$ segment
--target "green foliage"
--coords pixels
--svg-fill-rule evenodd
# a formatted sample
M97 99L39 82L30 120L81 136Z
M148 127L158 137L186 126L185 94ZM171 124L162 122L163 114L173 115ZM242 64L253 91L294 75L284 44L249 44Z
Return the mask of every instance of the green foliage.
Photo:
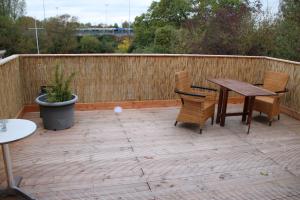
M277 45L275 53L275 56L293 60L297 60L300 61L300 5L300 1L296 0L283 0L281 6L281 17L282 18L278 19L277 26L276 43Z
M126 21L122 23L122 28L129 28L129 23Z
M85 53L95 53L99 51L100 43L100 42L96 37L92 36L83 36L80 40L79 47L80 45L80 52Z
M53 82L51 87L47 89L47 101L50 102L54 103L55 102L62 102L67 101L72 99L72 93L70 89L70 84L73 79L75 75L74 71L70 76L65 79L64 74L60 67L57 65L55 70L55 74Z
M1 16L0 17L0 49L6 49L8 55L18 51L17 45L19 40L20 40L20 34L18 30L15 26L13 20L7 17Z
M14 20L15 20L20 17L24 15L26 7L26 5L25 0L1 0L0 3L0 16L3 16L8 17Z
M154 24L158 25L159 26L172 25L176 27L179 27L183 21L185 21L189 16L192 9L192 5L190 0L162 0L158 2L153 2L148 11L150 15L150 20L152 20Z
M74 37L76 30L78 26L77 19L74 17L69 16L71 15L64 15L57 17L48 19L45 24L45 28L44 35L41 36L41 51L43 52L60 54L67 53L75 53L79 45L76 39L76 37Z
M238 1L231 1L231 3L226 4L222 5L215 10L215 14L209 19L209 23L206 27L206 32L202 41L201 46L203 47L202 51L206 53L213 54L240 54L241 35L242 31L246 28L247 22L250 18L247 18L251 15L251 10L249 6Z
M16 44L18 49L17 52L18 53L35 53L37 52L35 36L35 32L28 29L34 27L35 21L35 19L31 17L28 17L24 16L19 18L18 18L15 23L15 27L19 30L17 30L20 34L20 38L17 44ZM40 25L40 23L36 23L38 24L39 27Z
M112 26L115 28L119 28L118 24L116 23Z
M159 0L152 2L147 12L137 17L132 25L134 29L134 39L126 40L111 36L91 37L93 36L75 37L77 27L92 27L90 23L80 24L75 17L66 15L50 18L44 21L37 21L37 26L45 28L39 32L40 53L112 53L116 52L127 53L186 53L219 54L264 55L300 61L300 0L282 0L279 14L272 17L264 14L261 10L262 5L259 0ZM35 32L29 29L34 27L34 19L30 17L24 17L25 0L1 0L0 5L0 49L7 49L7 55L18 53L36 53ZM121 27L129 27L128 22L124 22ZM95 27L104 27L103 23ZM108 27L119 27L115 24Z
M152 3L147 12L136 18L134 25L135 36L132 44L132 52L145 53L192 53L215 54L229 54L252 55L276 55L278 42L276 42L278 27L277 22L263 15L261 9L262 5L259 0L254 1L242 0L175 0L172 1L163 0ZM292 37L296 36L297 31L293 31L288 34L294 34ZM293 7L294 11L291 13L295 13L295 7ZM293 41L298 41L294 37ZM282 53L277 57L282 57Z
M273 56L274 51L276 48L276 43L275 39L276 35L276 27L272 19L265 18L262 22L257 23L257 27L253 29L254 25L252 23L247 25L247 24L242 27L244 27L241 31L239 50L243 55L248 55L269 56Z
M114 53L116 51L118 44L118 43L115 37L111 36L103 36L99 38L100 42L99 53Z
M8 52L5 54L9 55L15 53L22 53L23 47L27 45L26 43L26 39L22 37L22 33L20 27L17 26L16 21L17 20L24 15L26 5L24 0L1 0L0 3L0 50L4 49Z
M134 25L135 36L133 44L135 48L133 52L143 52L143 49L152 49L154 53L201 53L224 54L236 54L240 53L241 35L243 28L245 28L244 24L247 24L247 20L251 22L251 13L256 12L258 8L250 6L247 0L171 0L162 0L158 2L153 2L147 12L136 18Z
M130 39L128 38L126 38L122 40L121 43L119 43L117 50L118 53L128 53L131 43L130 45Z
M177 36L176 29L173 27L168 25L157 29L155 33L154 46L154 51L158 53L170 53L174 52L175 46L176 48Z
M153 45L155 34L156 27L150 25L150 24L147 20L147 15L144 14L139 17L136 17L136 19L134 25L134 32L135 34L134 39L134 43L137 47L141 49Z
M158 53L171 53L175 49L174 45L177 41L171 41L169 37L175 36L177 31L180 27L182 23L186 21L189 17L191 13L192 9L192 4L190 0L162 0L158 2L153 1L147 13L143 14L135 19L135 23L133 24L135 36L133 44L134 44L135 48L133 51L142 53L150 51ZM161 38L165 35L167 38L165 39ZM160 40L164 43L159 44Z

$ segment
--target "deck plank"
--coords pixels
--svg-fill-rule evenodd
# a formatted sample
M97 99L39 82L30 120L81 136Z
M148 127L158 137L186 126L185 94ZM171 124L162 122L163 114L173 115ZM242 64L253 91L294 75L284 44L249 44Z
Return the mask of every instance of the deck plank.
M173 124L179 108L151 108L147 109L128 109L117 115L110 110L102 111L96 111L76 112L75 125L70 129L56 132L44 130L38 113L26 113L25 118L35 121L38 125L38 132L31 137L11 145L11 151L13 159L14 173L25 177L20 187L40 200L56 200L99 199L118 200L123 199L160 200L193 199L248 200L256 199L267 200L291 200L300 199L300 122L283 115L280 121L275 121L271 128L267 124L265 118L254 114L253 124L250 135L246 134L246 126L241 123L240 117L232 117L227 119L225 127L213 126L208 122L205 127L202 135L198 134L198 126L187 124L180 124L175 128ZM5 186L5 176L2 162L0 162L0 183ZM241 106L229 106L229 111L237 111Z

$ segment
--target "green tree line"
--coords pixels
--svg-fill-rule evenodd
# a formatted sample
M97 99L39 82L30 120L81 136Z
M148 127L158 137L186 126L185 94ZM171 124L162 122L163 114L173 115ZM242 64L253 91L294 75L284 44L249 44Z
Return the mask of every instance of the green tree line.
M75 17L71 17L70 15L61 15L61 16L49 18L43 21L37 21L39 47L40 53L64 54L67 53L112 53L122 51L118 49L118 45L122 44L123 41L126 41L126 38L119 38L112 36L102 36L96 37L87 35L82 37L76 36L76 28L82 27ZM6 55L28 53L37 53L35 26L35 18L23 16L13 20L12 18L5 16L0 16L0 50L4 48L7 52Z
M51 53L55 54L74 53L104 53L127 52L129 44L125 47L123 43L127 44L127 38L119 38L108 35L96 37L87 35L82 37L76 36L76 28L83 27L91 27L91 24L80 24L76 18L66 14L60 16L48 18L42 21L36 21L38 29L38 37L40 53ZM1 0L0 5L0 50L4 49L7 51L6 56L13 54L32 53L37 53L36 37L35 32L35 18L24 16L25 10L25 0ZM128 26L128 22L124 22L121 26ZM108 27L119 27L115 24ZM103 24L100 24L96 27L103 27Z
M153 2L147 12L136 18L134 24L135 37L130 50L137 53L182 53L219 54L232 55L230 54L249 55L264 55L300 61L300 1L296 0L283 0L280 6L279 12L274 17L262 11L262 6L261 1L235 0L161 0L158 2Z
M66 15L48 18L42 21L37 21L38 33L41 53L161 53L186 53L240 55L263 55L300 61L300 0L282 0L279 11L276 15L271 15L262 11L262 5L259 0L252 1L246 0L162 0L153 1L146 13L144 13L136 18L133 24L134 32L134 38L118 38L110 36L97 37L91 36L76 37L76 28L83 27L90 27L92 24L82 24L78 22L77 18ZM37 53L34 28L35 22L34 18L24 16L25 10L25 0L1 0L0 5L0 49L7 49L7 55L19 53ZM125 22L122 26L127 27L129 23ZM110 27L118 27L117 23ZM98 27L104 27L100 23Z

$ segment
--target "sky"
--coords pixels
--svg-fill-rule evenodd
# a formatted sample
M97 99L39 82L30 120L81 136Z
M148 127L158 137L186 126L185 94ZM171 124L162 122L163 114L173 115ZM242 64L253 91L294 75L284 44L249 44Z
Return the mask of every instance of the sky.
M113 24L115 23L122 24L122 22L129 20L129 6L130 8L130 21L132 22L136 16L138 16L147 11L148 8L153 0L44 0L45 10L45 14L46 18L47 18L68 13L72 16L76 16L80 22L85 23L89 22L95 25L102 23L109 24ZM26 10L26 15L34 17L40 19L44 19L43 0L26 0L27 7ZM263 4L263 9L266 9L268 4L269 10L274 13L277 12L278 8L279 0L260 0Z

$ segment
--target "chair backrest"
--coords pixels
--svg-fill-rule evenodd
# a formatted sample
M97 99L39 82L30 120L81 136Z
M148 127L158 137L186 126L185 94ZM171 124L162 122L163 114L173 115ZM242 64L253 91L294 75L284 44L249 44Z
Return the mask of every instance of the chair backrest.
M187 71L179 71L181 72L176 72L175 75L175 85L176 89L181 91L186 92L190 91L191 87L191 85L192 83Z
M269 90L274 92L281 91L285 90L289 77L289 75L285 73L269 71L268 71L266 72L265 73L263 87Z

